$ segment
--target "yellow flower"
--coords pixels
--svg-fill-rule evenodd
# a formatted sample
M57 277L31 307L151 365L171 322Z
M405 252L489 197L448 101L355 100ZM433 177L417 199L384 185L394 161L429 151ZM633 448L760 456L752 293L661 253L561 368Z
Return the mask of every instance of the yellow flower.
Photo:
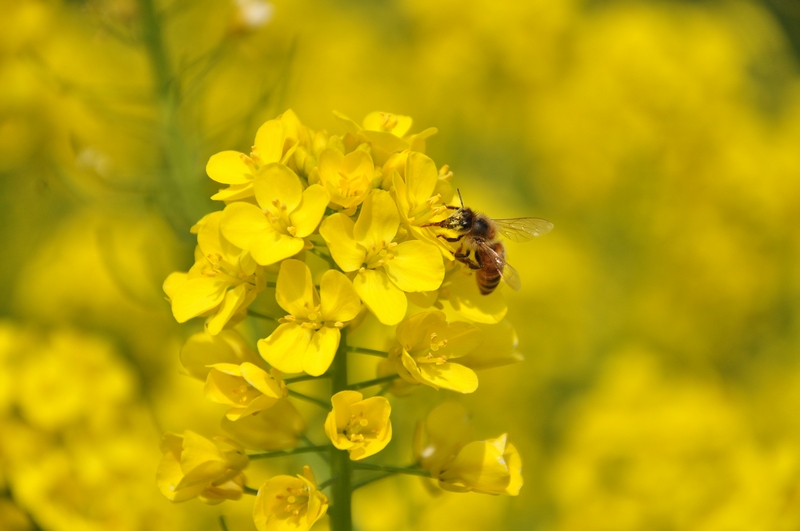
M399 323L405 316L408 302L404 292L432 291L439 287L444 277L444 267L441 254L433 245L417 240L411 240L399 243L393 241L397 235L400 221L396 206L388 192L376 189L365 199L356 222L344 214L335 214L325 219L320 227L320 233L327 243L333 258L344 272L358 272L353 279L353 284L361 299L382 323L392 325Z
M318 519L324 516L328 508L328 498L317 488L314 477L309 467L305 465L303 474L295 477L283 475L274 477L266 481L258 491L253 511L254 522L258 531L308 531Z
M429 128L419 133L412 135L406 135L412 125L413 121L411 117L382 112L372 112L363 119L363 128L349 118L342 114L334 111L334 115L347 131L352 143L358 144L365 143L370 143L373 158L376 164L383 165L392 154L406 150L424 152L426 147L425 140L437 132L437 128Z
M446 402L433 409L428 415L425 425L429 441L424 443L422 427L418 427L414 443L414 449L421 468L429 470L442 489L457 492L476 492L495 495L504 494L516 496L522 486L521 461L519 454L515 447L508 442L505 434L495 439L467 442L472 439L472 431L467 410L463 405L453 402Z
M350 209L362 203L368 195L372 189L375 170L372 158L366 150L358 149L346 155L335 148L328 148L320 154L318 165L319 181L329 192L332 203L346 209Z
M337 449L349 451L351 460L360 460L375 454L384 448L391 441L392 431L391 422L389 418L391 410L390 402L385 397L372 397L364 400L362 394L356 391L343 391L334 395L331 399L333 409L328 415L324 425L325 432Z
M399 344L390 354L389 358L399 375L408 381L428 385L437 389L442 388L464 393L472 393L478 388L478 377L469 367L449 361L470 353L478 348L482 340L481 331L471 324L459 321L448 323L446 315L439 311L430 311L416 314L408 318L397 327L396 333Z
M491 324L499 323L506 315L508 308L504 295L500 289L494 291L488 295L481 295L473 271L456 263L451 262L438 294L436 305L449 314L452 310L465 318L478 323Z
M271 265L296 254L304 248L304 238L310 235L317 227L329 202L329 193L320 185L312 185L305 189L297 175L284 165L275 163L266 166L252 181L258 206L245 202L236 202L228 204L223 212L220 224L223 236L236 246L249 252L258 264Z
M182 435L168 433L164 435L161 445L163 455L157 471L157 482L160 492L172 502L181 502L198 496L203 501L211 504L218 503L226 499L237 499L241 496L244 479L241 471L249 463L242 447L230 439L219 437L210 440L188 430Z
M287 128L282 118L266 121L258 130L250 156L234 151L223 151L212 156L207 163L206 170L209 177L217 182L230 185L227 189L221 190L211 198L228 202L249 198L254 195L253 184L254 178L262 172L264 168L272 163L285 163L292 155L296 144L287 138ZM296 118L292 112L291 118Z
M255 415L249 415L233 421L224 416L221 423L222 430L247 448L271 451L287 449L296 447L300 441L300 437L306 430L305 422L300 414L289 400L280 400L274 406Z
M308 176L317 165L317 161L321 153L331 142L331 136L325 131L314 131L303 125L293 111L287 110L280 118L286 127L287 139L296 145L293 155L285 163L300 175ZM338 139L334 138L334 142Z
M482 333L483 340L479 348L459 359L459 363L474 370L478 370L498 367L520 362L525 359L517 349L518 343L518 336L513 327L506 320L494 325L480 324L475 325Z
M242 417L258 413L273 406L282 398L288 396L288 391L279 371L273 369L268 373L253 363L246 362L239 365L231 363L218 363L210 366L211 370L208 375L205 390L206 397L214 402L231 406L225 416L230 420L237 420Z
M171 302L173 315L178 322L182 323L196 316L210 315L205 327L211 335L217 334L231 321L243 318L249 305L265 286L260 268L222 236L219 229L222 212L215 212L206 216L192 228L198 235L198 245L195 252L195 263L187 273L177 272L170 274L164 282L163 287Z
M519 453L513 445L507 442L507 435L504 434L495 439L471 442L460 449L453 461L434 474L439 480L439 484L443 489L458 492L467 492L472 491L480 493L496 495L504 494L514 496L518 495L523 483L521 473L522 465Z
M414 453L421 468L431 471L438 471L451 461L460 447L473 439L473 431L469 413L463 404L456 402L449 401L440 404L431 410L427 416L424 424L420 423L417 427L414 439Z
M360 302L352 283L342 273L332 270L327 271L322 275L319 294L313 283L310 270L306 264L297 260L285 260L281 265L277 281L276 298L278 303L289 315L282 319L282 323L269 337L258 342L258 350L266 361L283 372L290 373L305 372L314 376L322 375L329 367L338 348L341 336L340 330L350 321L356 317L360 309Z
M258 364L263 362L256 352L251 349L245 340L236 330L222 330L218 335L212 335L205 331L194 334L189 337L181 349L180 356L181 364L190 376L205 381L211 370L210 366L216 363L229 363L240 364L246 362Z
M415 237L433 242L445 252L447 256L452 258L452 252L445 242L439 238L428 228L420 228L425 224L442 219L451 213L446 207L446 202L452 198L453 192L448 180L452 174L445 165L439 173L433 160L422 153L410 152L406 157L403 176L397 171L393 171L392 183L399 212L403 221Z

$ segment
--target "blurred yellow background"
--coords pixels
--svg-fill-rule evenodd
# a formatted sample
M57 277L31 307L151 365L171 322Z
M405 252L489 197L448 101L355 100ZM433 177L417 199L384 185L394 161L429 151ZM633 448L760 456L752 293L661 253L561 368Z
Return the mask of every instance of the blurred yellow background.
M195 501L173 506L154 487L161 432L190 428L213 436L221 411L202 398L202 385L180 374L178 352L184 338L200 327L175 324L160 287L165 276L192 264L192 222L217 207L208 198L219 187L203 174L209 155L227 149L247 152L258 125L291 107L309 127L339 132L332 109L357 119L374 110L411 115L415 131L437 126L427 151L438 164L449 164L467 204L494 217L537 216L556 223L552 235L525 245L509 244L508 259L522 274L523 291L508 296L525 363L482 373L480 391L462 400L473 410L478 432L487 438L507 431L523 456L525 485L516 499L449 493L431 499L415 478L388 479L356 493L354 510L358 529L659 530L794 530L800 528L800 318L800 74L800 11L794 2L553 0L385 0L374 2L312 0L122 0L0 1L0 312L0 529L218 529L222 513L231 531L253 529L250 499L209 508ZM395 439L425 413L434 393L398 402ZM410 460L407 442L393 442L396 461Z

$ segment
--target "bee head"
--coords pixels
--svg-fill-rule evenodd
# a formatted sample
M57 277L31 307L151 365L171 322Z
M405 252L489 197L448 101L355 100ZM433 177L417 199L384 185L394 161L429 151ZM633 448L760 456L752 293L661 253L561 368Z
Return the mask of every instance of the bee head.
M455 212L452 216L441 222L441 226L445 228L461 232L466 232L471 229L474 221L475 214L470 208L462 207Z

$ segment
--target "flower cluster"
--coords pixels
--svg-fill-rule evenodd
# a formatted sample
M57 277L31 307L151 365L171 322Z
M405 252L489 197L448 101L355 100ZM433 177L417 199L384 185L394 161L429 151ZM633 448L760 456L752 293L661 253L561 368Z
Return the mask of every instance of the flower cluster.
M454 215L452 172L425 155L425 140L436 132L435 128L411 135L412 118L379 112L369 114L360 125L337 112L343 134L309 130L291 110L261 126L249 154L227 151L211 156L206 169L210 178L226 187L212 197L225 207L204 217L192 228L198 239L194 265L187 271L170 274L163 286L178 322L205 316L205 330L188 338L180 357L188 375L205 381L205 397L228 408L221 426L228 436L207 439L191 431L165 435L158 485L172 502L197 497L208 503L239 499L243 493L257 493L253 517L258 530L308 529L328 512L330 487L335 506L330 520L333 530L351 529L349 504L355 476L371 470L427 476L449 491L516 495L522 485L520 456L504 435L492 440L472 441L459 423L465 412L450 403L437 408L428 416L429 445L419 435L416 461L406 468L364 463L392 441L391 404L385 393L400 397L423 387L469 394L478 389L478 370L520 361L514 329L503 320L507 310L501 289L483 296L477 287L475 271L457 259L466 244L439 223ZM242 471L252 459L315 452L327 453L332 477L318 486L309 465L300 475L265 478L258 490L249 487ZM381 356L374 380L348 381L349 355ZM303 400L327 409L325 424L309 430L291 400ZM330 380L330 403L315 396L325 380ZM324 434L326 445L311 442ZM303 382L303 392L289 386Z

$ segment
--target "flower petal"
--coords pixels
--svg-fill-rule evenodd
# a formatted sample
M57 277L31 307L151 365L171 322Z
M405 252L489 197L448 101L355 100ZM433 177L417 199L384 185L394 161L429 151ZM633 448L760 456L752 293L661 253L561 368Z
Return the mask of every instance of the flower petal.
M276 300L281 307L290 314L298 318L305 318L320 304L318 295L312 279L310 270L304 262L297 260L291 259L285 261L281 264L276 287Z
M449 359L458 358L483 347L483 334L478 328L471 324L463 321L455 321L436 328L437 340L447 342L444 346L440 347L436 354L444 356Z
M356 241L368 250L387 246L394 238L399 227L400 219L396 204L388 192L381 190L374 190L363 203L359 217L354 226L353 235Z
M222 430L248 448L272 451L296 447L299 442L299 437L306 429L305 422L300 414L289 400L280 400L274 406L254 416L243 417L234 422L223 417L222 424Z
M301 202L303 190L302 184L299 178L291 169L281 163L271 163L262 168L253 181L254 192L259 206L263 209L268 209L278 216L282 215L282 208L285 204L287 213L295 210Z
M217 182L227 184L243 184L251 181L253 177L250 166L244 160L245 155L235 151L224 151L211 156L206 166L206 172L211 179Z
M271 230L271 226L261 209L254 205L244 202L235 202L227 205L222 213L219 227L223 237L231 243L241 249L248 249L253 238L260 232L266 230Z
M426 347L430 344L430 336L433 331L445 327L447 323L446 315L440 311L434 310L432 311L422 312L412 315L397 326L396 333L397 340L404 349L411 350Z
M329 270L323 274L320 285L321 309L321 314L324 321L333 322L348 322L356 317L361 307L359 296L350 280L343 274L334 270Z
M353 280L354 287L361 299L378 319L382 323L388 325L394 325L400 322L405 316L407 308L407 299L404 293L392 283L384 272L380 270L365 270L358 273Z
M225 189L221 189L215 194L211 196L211 200L223 201L227 202L236 201L248 198L254 196L254 191L252 181L242 184L232 185Z
M322 327L314 333L311 341L307 347L305 352L303 364L303 371L312 376L318 376L326 372L333 360L339 345L341 334L339 329L331 327Z
M210 335L214 335L218 334L247 299L248 289L248 284L241 284L226 292L222 303L215 314L206 322L206 329Z
M365 249L357 243L353 236L354 224L351 218L341 213L337 213L325 218L320 226L320 233L327 244L333 258L342 270L346 272L351 272L360 268L364 262L366 255Z
M249 250L254 260L261 265L270 265L295 255L303 249L304 245L303 239L294 237L274 231L271 226L255 235L249 246Z
M240 334L234 330L223 330L217 335L213 336L204 331L192 335L181 348L180 359L182 365L192 377L205 380L210 370L209 365L219 363L240 364L246 361L257 363L260 361L256 353L252 351Z
M401 289L408 292L421 291L432 291L439 288L444 278L444 267L441 255L435 246L416 240L402 242L393 250L394 258L384 263L384 269L391 280Z
M460 364L447 362L441 365L427 363L418 365L421 378L427 383L436 388L448 389L454 391L464 393L473 393L478 387L478 378L475 372L468 368Z
M266 164L280 161L283 152L285 137L285 125L279 120L269 120L260 127L257 132L254 145L255 152L262 163Z
M280 381L263 369L252 363L246 362L241 364L240 371L243 378L252 386L264 395L274 398L281 398L285 395Z
M420 205L430 198L432 195L438 179L438 172L434 161L429 157L422 153L416 152L411 152L407 159L405 174L405 180L407 187L407 196L411 205L416 206Z
M286 323L280 325L269 337L258 341L258 349L260 354L268 363L282 372L289 373L298 373L303 371L303 354L312 338L313 330L303 327L296 323Z
M451 273L439 292L443 295L439 299L445 307L449 306L463 316L478 323L493 324L498 323L505 317L508 307L501 290L496 290L488 295L481 295L475 277L471 272L462 270Z
M224 216L224 211L217 211L203 217L193 228L197 233L198 246L204 256L215 255L220 255L224 261L232 265L236 264L242 254L242 250L247 248L237 246L221 234L221 222Z
M378 131L386 131L398 137L403 137L410 129L413 123L413 119L409 116L397 115L390 113L376 111L367 114L363 120L363 128L367 130ZM386 125L393 125L393 127L387 129Z
M290 221L296 230L295 237L304 238L313 232L317 227L321 219L330 200L330 196L327 190L323 187L319 185L310 185L302 194L302 199L300 204L297 209L290 214Z
M215 308L222 302L229 285L225 280L214 277L204 277L188 279L185 273L171 273L162 285L164 290L170 298L172 305L172 311L176 320L181 323Z

